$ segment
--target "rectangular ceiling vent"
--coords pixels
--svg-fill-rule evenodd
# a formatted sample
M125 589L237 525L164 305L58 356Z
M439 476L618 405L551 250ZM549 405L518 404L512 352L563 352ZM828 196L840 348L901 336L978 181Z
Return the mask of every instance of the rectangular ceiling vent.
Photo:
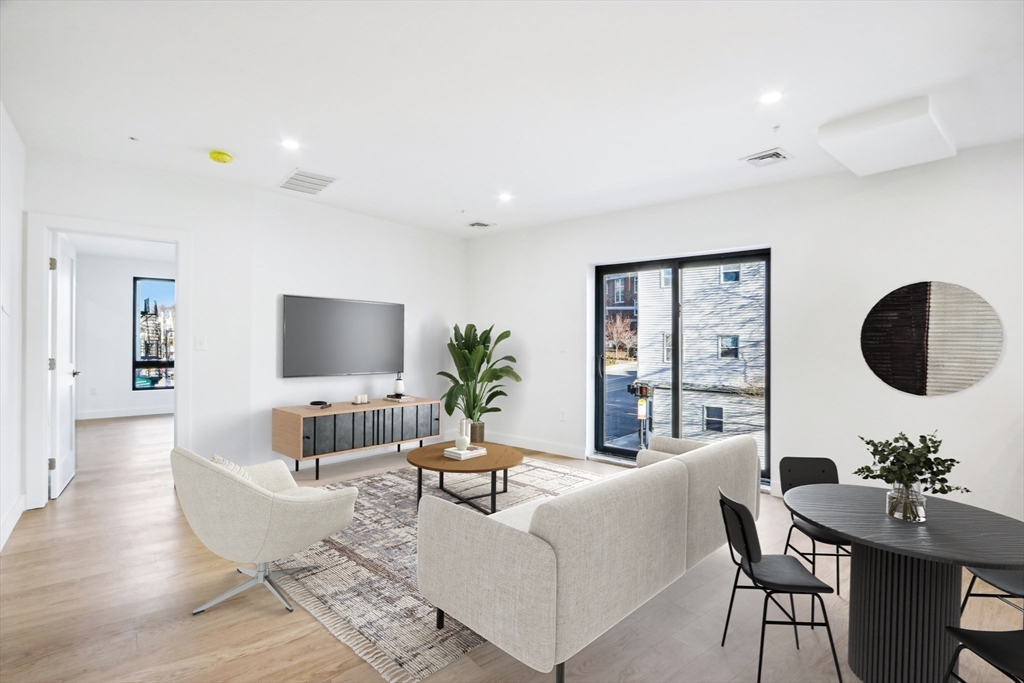
M280 186L282 188L296 191L312 195L318 194L325 188L332 184L336 179L323 175L299 169L295 169L293 173L287 177Z
M474 222L467 225L470 227L481 229L492 227L497 224L478 222Z
M792 158L791 155L780 148L775 148L757 153L739 160L746 161L756 167L761 167L779 163Z

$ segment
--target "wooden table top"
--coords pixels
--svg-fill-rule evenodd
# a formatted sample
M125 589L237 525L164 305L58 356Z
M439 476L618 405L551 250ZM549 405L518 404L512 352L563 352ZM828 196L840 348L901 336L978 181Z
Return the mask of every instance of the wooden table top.
M407 455L407 461L413 466L428 470L442 472L471 473L491 472L508 469L523 463L523 454L518 450L508 446L486 442L481 444L488 451L485 455L465 460L457 460L443 456L444 449L454 447L454 441L428 445L411 451Z
M887 489L860 485L814 484L790 489L784 496L785 504L794 514L815 525L854 542L894 553L931 561L996 569L1024 569L1024 522L990 511L931 495L927 496L926 522L916 523L895 519L884 512Z

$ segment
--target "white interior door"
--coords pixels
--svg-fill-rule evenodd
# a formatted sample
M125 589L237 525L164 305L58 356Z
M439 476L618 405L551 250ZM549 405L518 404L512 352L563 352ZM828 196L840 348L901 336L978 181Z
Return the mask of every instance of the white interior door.
M57 265L53 280L53 303L52 348L55 360L52 381L52 420L53 432L51 456L54 460L50 475L50 499L57 498L64 490L75 474L76 463L75 422L76 414L75 379L78 373L75 368L75 314L76 250L63 235L56 234L54 241L54 251Z

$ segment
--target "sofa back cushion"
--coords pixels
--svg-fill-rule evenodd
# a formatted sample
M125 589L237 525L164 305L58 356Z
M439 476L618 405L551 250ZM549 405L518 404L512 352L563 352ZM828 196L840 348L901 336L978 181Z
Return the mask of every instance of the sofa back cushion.
M597 482L546 501L537 507L530 522L530 533L545 541L553 548L557 566L555 663L565 661L682 575L687 563L687 466L672 459Z
M715 442L670 459L685 464L688 473L687 518L687 569L691 568L727 542L719 501L719 487L731 498L743 504L757 517L759 508L760 484L760 463L758 458L756 441L751 436L737 436Z

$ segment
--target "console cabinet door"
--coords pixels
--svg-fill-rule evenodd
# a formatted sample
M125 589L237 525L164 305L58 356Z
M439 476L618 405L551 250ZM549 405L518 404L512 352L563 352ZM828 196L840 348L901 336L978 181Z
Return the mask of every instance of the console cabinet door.
M335 429L335 451L343 451L353 449L353 413L341 413L336 416Z
M334 452L335 440L335 415L333 415L315 417L315 449L314 453L317 455Z
M315 418L303 418L303 432L302 453L303 457L314 455Z
M403 423L402 436L402 440L408 441L417 439L417 406L407 406L402 408Z
M440 434L440 403L435 403L430 405L431 411L431 427L430 436L436 436Z

